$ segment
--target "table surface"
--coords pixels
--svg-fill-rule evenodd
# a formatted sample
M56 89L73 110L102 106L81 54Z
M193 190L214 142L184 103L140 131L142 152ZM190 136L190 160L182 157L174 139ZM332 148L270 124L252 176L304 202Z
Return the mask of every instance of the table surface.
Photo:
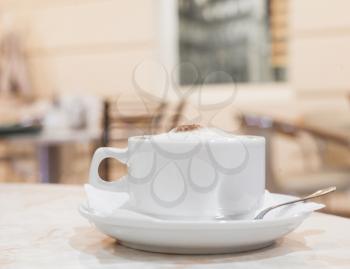
M302 224L299 228L270 247L256 251L237 254L213 255L173 255L150 253L125 248L112 239L95 230L77 211L78 206L85 198L82 186L55 185L44 184L38 185L0 184L0 268L37 268L152 268L234 268L281 268L281 266L291 268L350 268L350 219L315 213Z

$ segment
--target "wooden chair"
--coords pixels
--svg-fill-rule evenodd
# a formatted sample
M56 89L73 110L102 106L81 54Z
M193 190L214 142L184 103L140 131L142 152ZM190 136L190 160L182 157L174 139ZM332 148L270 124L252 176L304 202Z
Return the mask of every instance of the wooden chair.
M316 132L301 128L292 124L286 123L272 119L272 118L246 114L239 117L240 122L244 133L264 136L266 139L266 144L267 156L266 161L267 175L267 188L271 191L289 193L299 195L306 194L318 189L332 185L336 185L338 190L345 190L350 188L350 169L342 167L329 167L325 161L324 154L325 144L329 142L326 137ZM282 180L278 178L274 170L274 166L273 161L279 157L273 155L274 139L278 136L283 137L293 142L299 146L304 165L304 171L299 174L285 176ZM302 142L301 138L305 134L314 140L316 145L316 150L313 152L307 152L308 147ZM311 155L317 158L320 164L318 169L310 169L309 162Z
M109 146L113 143L125 143L130 136L150 134L156 133L159 131L164 113L167 105L165 102L148 104L148 112L144 114L140 113L138 107L141 104L131 103L124 106L130 108L130 111L120 111L113 106L114 104L108 100L104 100L103 119L103 129L101 141L101 146L105 147ZM106 180L110 179L110 168L108 160L104 160L100 166L101 176Z

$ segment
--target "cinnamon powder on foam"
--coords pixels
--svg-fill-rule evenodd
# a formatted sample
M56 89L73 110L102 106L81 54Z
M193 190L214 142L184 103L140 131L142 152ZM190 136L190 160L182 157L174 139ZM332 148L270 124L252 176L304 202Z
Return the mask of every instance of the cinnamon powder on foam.
M202 129L200 128L204 128L201 125L197 124L188 124L186 125L181 125L175 128L174 131L177 132L187 132Z

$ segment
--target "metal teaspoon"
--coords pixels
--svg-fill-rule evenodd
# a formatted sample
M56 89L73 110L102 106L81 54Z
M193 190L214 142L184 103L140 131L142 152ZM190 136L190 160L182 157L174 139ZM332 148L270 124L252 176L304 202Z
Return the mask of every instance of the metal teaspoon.
M254 219L256 220L263 219L266 214L272 210L278 208L282 206L293 204L299 202L303 202L313 198L319 197L327 194L332 192L336 190L336 187L334 186L319 190L313 193L298 199L275 205L267 208L261 211Z

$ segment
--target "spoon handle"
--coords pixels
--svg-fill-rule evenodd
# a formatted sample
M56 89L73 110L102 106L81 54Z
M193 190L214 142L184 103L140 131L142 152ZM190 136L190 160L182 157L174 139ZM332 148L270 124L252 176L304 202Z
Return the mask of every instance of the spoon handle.
M299 202L307 201L307 200L325 195L336 190L336 187L334 186L319 190L313 193L303 197L293 200L283 203L269 207L261 211L254 219L261 219L269 212L274 209L278 208L282 206L293 204Z

